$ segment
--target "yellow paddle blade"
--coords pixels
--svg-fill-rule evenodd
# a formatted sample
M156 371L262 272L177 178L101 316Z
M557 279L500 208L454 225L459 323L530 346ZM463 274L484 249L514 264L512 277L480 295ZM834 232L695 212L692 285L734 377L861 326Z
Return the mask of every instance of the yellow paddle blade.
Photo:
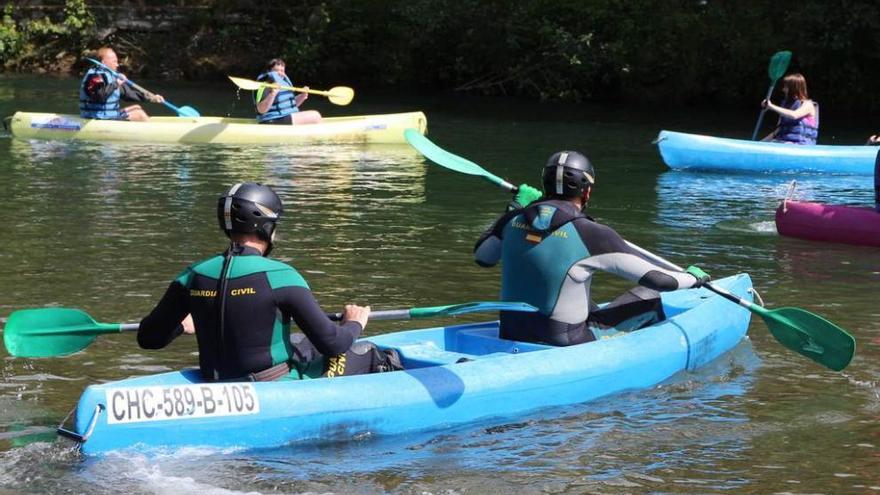
M237 86L242 89L254 91L264 86L268 86L268 84L262 83L255 81L247 79L230 76L227 77Z
M327 93L327 96L331 103L342 106L347 105L351 102L354 96L354 90L349 87L340 86L331 88Z

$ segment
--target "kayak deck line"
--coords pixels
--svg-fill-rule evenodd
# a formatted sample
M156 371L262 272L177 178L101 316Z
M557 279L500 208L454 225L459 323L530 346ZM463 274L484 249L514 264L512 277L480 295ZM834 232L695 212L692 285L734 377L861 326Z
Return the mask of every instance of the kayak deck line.
M327 117L317 124L289 125L272 125L258 124L252 119L221 117L152 117L147 122L83 119L76 115L27 112L17 112L11 117L9 128L15 138L26 139L146 142L198 144L202 143L221 144L349 143L404 144L403 129L413 128L422 133L427 132L427 118L422 111L402 113L335 117Z
M301 442L336 440L346 441L364 434L388 435L427 430L489 418L515 416L546 407L576 404L618 392L652 387L679 372L695 370L733 348L746 336L751 312L705 289L689 289L661 294L667 319L649 327L584 344L562 347L499 339L497 321L400 331L368 337L381 349L396 349L406 369L402 371L326 379L265 382L203 382L197 369L156 374L87 386L78 403L71 428L60 426L59 435L78 441L83 453L89 455L130 448L271 448ZM718 280L716 284L750 301L751 279L743 274Z

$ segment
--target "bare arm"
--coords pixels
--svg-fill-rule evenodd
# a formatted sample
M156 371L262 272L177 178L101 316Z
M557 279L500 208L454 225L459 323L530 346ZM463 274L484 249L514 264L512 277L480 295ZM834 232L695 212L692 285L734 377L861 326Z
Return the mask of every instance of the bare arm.
M267 91L264 96L262 100L258 103L256 108L258 113L263 114L267 112L270 108L274 102L277 95L279 91L273 88Z
M797 110L790 110L774 104L768 100L765 100L767 108L779 114L779 115L787 117L791 119L798 119L814 114L814 106L812 100L805 100Z

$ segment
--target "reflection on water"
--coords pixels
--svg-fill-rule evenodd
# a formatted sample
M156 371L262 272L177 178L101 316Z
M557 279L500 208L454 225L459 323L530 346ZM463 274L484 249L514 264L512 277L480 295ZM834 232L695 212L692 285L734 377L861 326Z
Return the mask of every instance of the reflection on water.
M672 227L708 227L725 222L752 222L758 230L766 231L762 221L773 221L774 212L780 201L786 197L792 180L797 180L797 185L793 199L840 204L867 205L873 203L873 179L869 176L843 176L748 174L727 174L668 171L661 174L657 181L658 204L657 209L658 223Z
M857 336L857 358L844 373L828 372L777 343L759 317L753 317L749 340L702 371L677 376L662 386L513 419L500 418L443 431L251 452L179 451L152 458L136 453L85 460L51 434L88 384L196 365L195 339L181 337L160 353L138 349L131 334L101 336L84 352L58 359L13 359L0 350L0 490L31 493L569 493L867 493L879 491L880 420L880 308L875 299L880 276L877 250L780 238L771 232L774 208L785 194L791 177L706 174L665 171L650 140L661 126L656 117L579 106L577 119L560 119L555 112L485 103L471 116L458 98L428 100L424 107L432 120L432 140L515 182L535 182L546 155L563 148L587 150L600 178L588 212L639 244L683 265L698 264L717 277L748 271L769 307L797 306L825 315ZM0 233L0 318L19 308L54 305L83 308L102 322L138 321L186 264L222 250L226 241L216 225L216 198L235 182L253 180L276 186L285 204L275 256L298 267L328 311L351 301L388 309L494 299L498 292L499 269L477 269L470 253L477 237L503 210L510 197L482 180L429 165L407 146L228 146L22 142L0 136L0 190L6 210ZM40 92L25 91L34 81L0 82L0 117L22 106L35 111L74 107L69 89L79 81L40 81ZM797 176L802 199L868 205L872 199L869 177ZM492 315L478 315L418 322L371 322L365 333L484 320ZM625 290L632 283L599 274L594 289L604 300ZM227 104L229 89L193 92L186 100L208 113L212 98ZM385 113L403 110L396 94L393 103L380 102L359 113ZM750 112L742 128L752 129L754 116Z

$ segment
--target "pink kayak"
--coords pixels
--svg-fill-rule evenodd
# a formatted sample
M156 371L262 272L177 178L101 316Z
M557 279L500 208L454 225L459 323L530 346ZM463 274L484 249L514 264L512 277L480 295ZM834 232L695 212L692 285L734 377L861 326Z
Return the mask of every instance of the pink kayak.
M872 208L831 205L802 201L784 200L777 210L775 219L777 230L780 235L811 240L880 247L880 213Z

